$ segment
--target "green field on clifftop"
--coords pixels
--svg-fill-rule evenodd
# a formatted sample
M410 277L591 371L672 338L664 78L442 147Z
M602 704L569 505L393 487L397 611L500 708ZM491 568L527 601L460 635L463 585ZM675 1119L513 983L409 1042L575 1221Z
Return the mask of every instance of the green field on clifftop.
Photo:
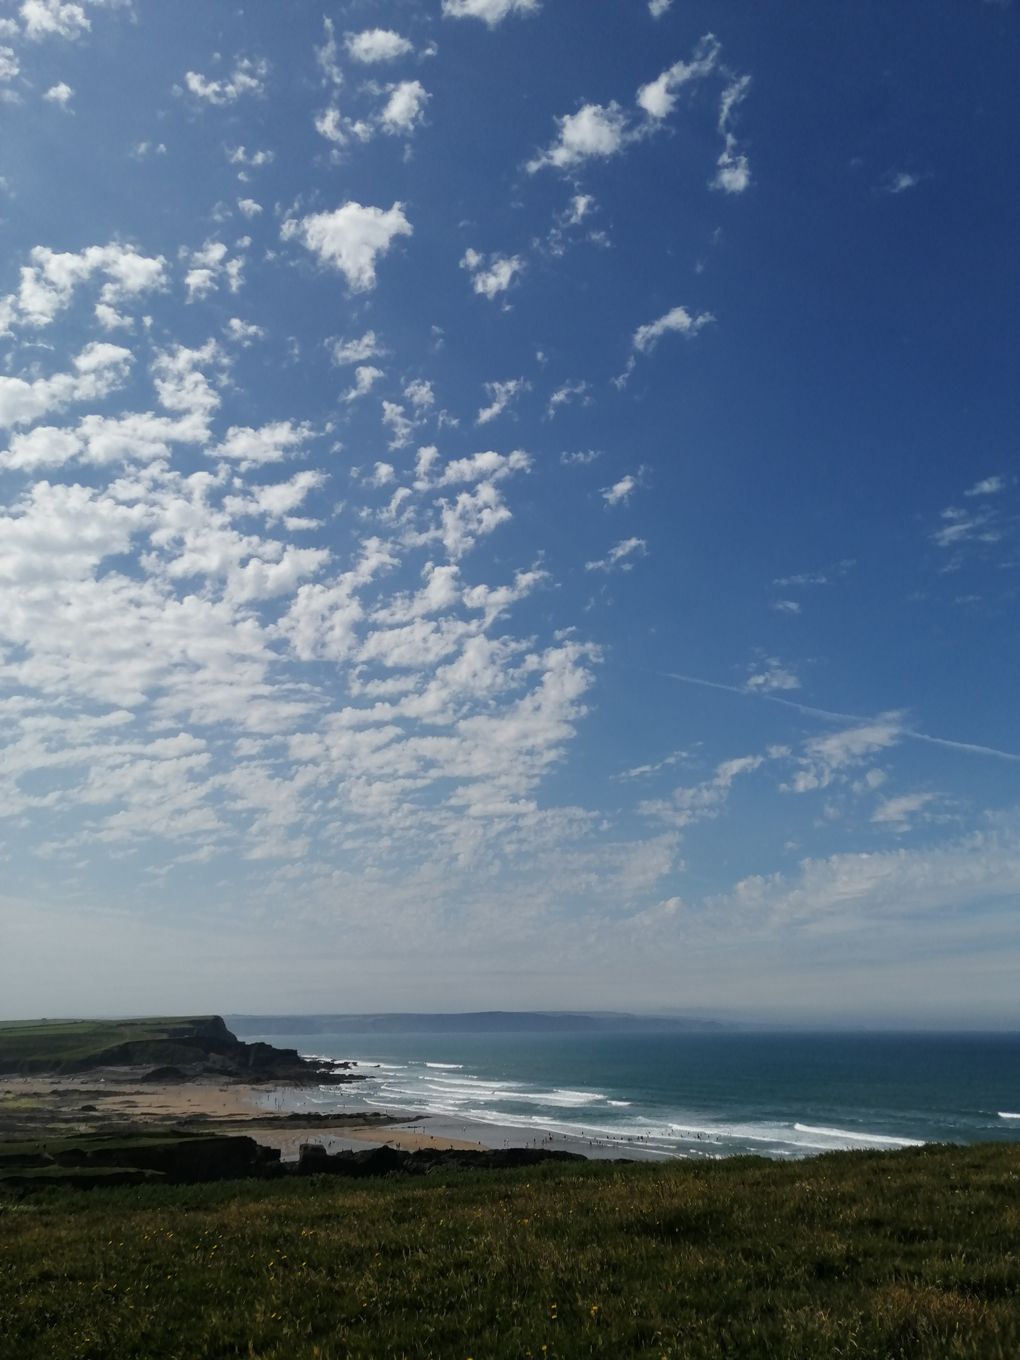
M780 1357L791 1360L843 1357L1014 1357L1020 1354L1020 1148L987 1144L881 1153L839 1153L787 1165L748 1158L709 1163L547 1165L526 1170L351 1182L326 1179L46 1192L0 1197L0 1360L237 1357L261 1360L464 1360L572 1357Z
M211 1043L236 1042L219 1016L156 1018L99 1021L93 1020L43 1020L31 1022L0 1022L0 1073L62 1073L79 1072L106 1065L155 1065L191 1062L207 1054Z

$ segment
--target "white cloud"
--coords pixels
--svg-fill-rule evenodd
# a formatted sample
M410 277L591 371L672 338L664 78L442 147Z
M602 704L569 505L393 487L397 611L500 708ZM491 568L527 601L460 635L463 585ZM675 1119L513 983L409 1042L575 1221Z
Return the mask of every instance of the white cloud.
M510 520L511 514L492 482L486 481L479 484L474 492L465 491L459 494L453 505L441 501L441 537L448 556L453 561L459 560L474 544L477 538L491 533L501 524Z
M222 458L237 462L242 471L269 463L280 461L304 445L314 435L311 427L306 421L296 426L289 420L268 424L258 429L234 426L230 427L223 442L208 451L210 458Z
M344 122L337 107L329 107L315 117L315 129L325 138L340 146L347 145L348 135L345 130Z
M600 570L609 571L619 566L624 570L632 569L632 563L626 560L635 554L646 555L647 551L647 545L644 539L633 537L620 542L613 547L605 559L586 562L586 570Z
M658 120L664 119L674 110L678 91L686 84L704 79L715 70L718 56L721 48L713 34L707 34L697 45L691 63L679 61L663 72L653 81L641 87L637 94L637 103L648 116Z
M763 670L752 668L744 687L751 692L768 693L778 690L791 690L800 688L799 678L790 670L782 666L777 658L765 658Z
M900 172L890 172L885 185L887 192L893 195L897 195L914 187L920 182L921 176L910 172L898 171Z
M12 80L19 74L20 66L13 49L6 46L0 45L0 82L6 82Z
M353 363L358 363L366 359L385 355L387 351L381 344L373 330L369 330L359 339L348 341L340 340L329 342L334 363L341 366Z
M902 723L893 715L825 736L810 739L804 746L805 756L798 760L801 767L793 780L792 791L802 793L829 786L838 773L850 767L866 762L870 757L899 743L903 734Z
M510 257L496 253L489 257L488 269L485 265L485 257L469 247L460 262L460 267L468 270L471 275L473 290L478 294L492 300L500 293L508 290L515 276L523 272L525 268L525 262L517 255Z
M562 452L560 456L560 462L567 466L585 466L595 461L600 455L600 451L590 450L571 452Z
M353 292L369 291L376 285L375 264L377 257L386 254L395 236L412 234L413 228L404 215L402 203L395 202L390 210L363 206L356 202L349 202L332 212L314 214L301 219L286 219L281 230L281 236L285 241L296 237L324 264L332 265L344 273Z
M231 77L221 81L207 81L203 75L190 71L186 72L185 83L190 92L211 105L224 106L233 103L243 95L262 96L265 92L265 78L268 73L268 63L264 60L253 62L247 58L237 61Z
M64 82L61 82L46 91L43 97L48 101L58 104L62 107L66 107L74 92L71 87Z
M632 475L627 475L610 487L603 489L601 494L611 507L622 503L626 504L631 494L638 484L637 479Z
M710 187L720 189L729 193L741 193L750 185L750 170L746 156L740 153L734 154L732 137L728 136L726 145L717 162L718 169L715 178L710 182Z
M74 3L64 3L60 0L24 0L19 11L24 24L25 36L31 40L39 40L53 35L75 40L82 31L88 31L92 27L80 4Z
M733 113L746 96L751 82L749 76L732 78L724 89L721 98L718 126L725 139L725 146L717 161L717 172L709 187L732 193L744 192L750 184L750 171L747 157L736 150L736 141L730 129Z
M497 418L520 393L530 389L530 383L522 378L499 382L486 382L485 388L491 399L491 405L479 410L476 424L486 424Z
M430 96L418 80L402 82L391 89L389 98L379 116L380 125L383 131L393 135L410 133L421 119L425 107Z
M1005 489L1006 484L1004 478L998 474L979 481L964 493L968 497L996 494Z
M481 19L491 27L495 27L510 13L524 14L537 12L539 8L539 0L443 0L442 11L444 16L456 18L471 17Z
M323 22L327 41L323 46L314 48L317 63L323 71L326 80L336 86L340 86L343 82L343 74L336 61L338 51L332 19L326 17Z
M351 58L362 63L389 62L414 50L412 44L395 31L376 28L356 34L347 33L344 40L346 49Z
M238 198L238 208L245 217L251 219L262 213L263 209L261 204L250 198Z
M229 164L238 164L251 168L259 168L272 162L276 154L271 150L260 150L252 154L247 153L245 147L241 145L226 153ZM248 178L245 176L238 176L242 178Z
M389 448L394 449L405 447L409 443L415 424L405 416L403 405L383 400L383 423L389 426L392 432Z
M710 313L702 313L694 317L682 306L677 306L653 322L638 327L632 339L633 348L645 354L651 353L661 338L668 333L678 333L690 337L695 336L702 327L715 319Z
M229 319L226 332L230 339L238 342L244 347L248 347L257 339L264 339L266 334L263 328L253 323L247 323L237 317Z
M529 471L532 463L529 457L523 450L516 450L505 456L492 451L480 452L466 458L451 460L444 468L441 477L432 485L443 486L463 482L484 480L493 483L503 480L518 471Z
M19 378L0 376L0 429L32 423L50 411L61 410L71 403L103 398L126 381L133 356L129 350L107 343L91 342L73 359L75 373L61 373L47 379L40 378L30 382Z
M753 773L763 764L764 756L746 756L722 762L711 779L695 786L677 788L670 800L645 800L639 806L640 811L679 829L701 820L716 818L727 803L734 780L739 776Z
M152 258L141 255L132 247L110 242L107 246L92 246L78 253L57 253L46 247L36 246L30 252L31 265L22 267L19 292L0 300L0 314L7 316L6 330L14 323L39 328L50 325L58 313L70 305L76 288L90 280L96 274L105 274L106 280L100 292L100 301L110 308L166 287L165 260L162 256Z
M801 614L801 603L788 599L776 599L771 606L776 612L791 614Z
M527 164L526 168L531 175L546 166L563 169L572 167L591 157L610 157L620 150L625 140L627 118L615 100L607 108L597 104L586 104L577 113L557 118L559 133L557 139L547 150Z
M190 267L185 277L185 285L188 291L188 303L204 298L211 292L218 290L221 279L225 278L232 293L238 292L244 282L242 271L246 261L244 255L228 259L228 247L221 242L207 239L200 251L192 252L190 256ZM251 242L250 238L244 237L235 244L242 246Z
M375 382L384 376L383 370L369 365L359 366L355 369L355 383L340 399L348 403L369 394Z
M408 383L404 389L404 394L412 403L416 411L423 412L434 405L435 399L430 382L425 380L417 379Z
M573 383L566 383L552 393L548 404L547 415L550 419L554 417L558 408L566 404L570 404L575 396L583 396L588 390L588 383L584 381ZM590 404L589 398L582 404Z
M653 18L659 18L668 11L672 4L672 0L649 0L649 10Z
M925 793L916 793L883 800L874 811L871 818L872 823L889 827L896 831L901 832L909 829L912 819L934 800L934 795Z

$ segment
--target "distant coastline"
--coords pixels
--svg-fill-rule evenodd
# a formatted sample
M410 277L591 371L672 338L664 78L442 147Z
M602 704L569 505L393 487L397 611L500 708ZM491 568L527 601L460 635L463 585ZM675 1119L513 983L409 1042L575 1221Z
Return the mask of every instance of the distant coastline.
M591 1012L476 1011L448 1013L386 1013L287 1015L226 1015L225 1020L235 1035L249 1037L268 1034L276 1036L330 1034L388 1034L587 1033L672 1033L725 1031L735 1028L719 1021L677 1017L642 1016L625 1013Z

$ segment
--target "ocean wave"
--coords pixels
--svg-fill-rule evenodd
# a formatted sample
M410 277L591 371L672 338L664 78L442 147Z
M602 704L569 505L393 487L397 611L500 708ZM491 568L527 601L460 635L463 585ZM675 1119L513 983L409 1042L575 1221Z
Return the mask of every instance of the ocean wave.
M924 1141L902 1137L862 1133L827 1127L818 1127L795 1123L793 1127L795 1131L839 1140L878 1146L895 1147L916 1147L925 1146Z
M463 1064L457 1064L430 1062L426 1062L425 1066L430 1069L459 1070L463 1070Z
M1009 1120L1020 1120L1020 1113L1005 1112L999 1111L998 1116L999 1118Z

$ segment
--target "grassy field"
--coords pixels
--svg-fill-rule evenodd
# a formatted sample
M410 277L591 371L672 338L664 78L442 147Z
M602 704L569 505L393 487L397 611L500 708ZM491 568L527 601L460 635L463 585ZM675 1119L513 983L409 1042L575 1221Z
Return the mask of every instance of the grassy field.
M242 1357L281 1360L413 1357L459 1360L571 1357L1009 1357L1020 1356L1020 1148L1004 1143L881 1154L835 1154L789 1165L742 1158L715 1163L546 1165L526 1171L353 1182L324 1179L47 1192L0 1199L0 1358L43 1357Z
M188 1063L204 1057L211 1041L222 1045L223 1038L232 1039L219 1016L102 1021L84 1020L44 1020L33 1022L0 1022L0 1073L65 1072L85 1071L100 1065Z

